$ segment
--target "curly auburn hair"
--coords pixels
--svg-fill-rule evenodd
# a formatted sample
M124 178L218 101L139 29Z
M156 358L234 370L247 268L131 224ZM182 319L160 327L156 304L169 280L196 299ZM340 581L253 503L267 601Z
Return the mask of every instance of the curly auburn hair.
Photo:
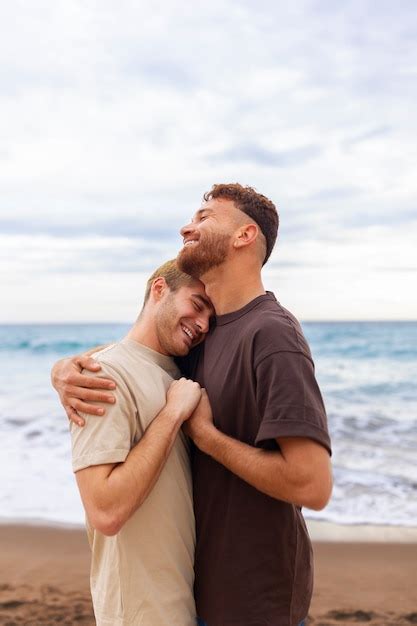
M279 218L276 208L272 201L265 196L256 192L251 186L243 186L238 183L232 183L228 184L214 184L211 190L205 193L203 198L206 202L212 199L225 199L233 201L236 207L254 220L257 224L265 237L266 243L266 253L263 265L266 263L270 255L275 244L278 232Z

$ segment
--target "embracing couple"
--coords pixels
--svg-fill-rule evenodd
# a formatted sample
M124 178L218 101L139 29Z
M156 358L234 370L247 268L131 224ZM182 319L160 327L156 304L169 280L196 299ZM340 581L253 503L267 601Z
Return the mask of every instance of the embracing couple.
M92 552L91 588L97 625L103 626L297 626L306 618L312 594L313 574L312 551L301 508L320 509L327 504L331 491L330 443L324 406L315 375L310 350L297 320L262 285L261 268L268 260L278 235L278 216L274 203L253 189L236 184L218 184L205 194L201 208L181 231L183 245L176 260L165 263L149 278L142 311L126 337L117 343L74 358L56 363L51 377L71 421L73 467L86 513L87 531Z

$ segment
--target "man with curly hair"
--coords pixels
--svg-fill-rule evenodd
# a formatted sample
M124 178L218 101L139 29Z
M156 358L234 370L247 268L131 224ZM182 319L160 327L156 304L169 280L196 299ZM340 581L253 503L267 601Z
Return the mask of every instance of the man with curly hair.
M278 216L274 203L253 189L237 184L214 185L189 224L182 228L183 246L177 258L179 269L204 282L206 293L215 307L216 316L205 341L180 362L183 372L206 389L207 393L183 429L194 442L192 462L197 540L195 560L195 598L200 625L209 626L297 626L307 615L312 592L312 549L301 510L303 506L318 510L325 506L331 494L330 443L324 406L315 377L311 353L298 322L263 286L260 272L273 250L278 230ZM63 402L72 407L76 394L69 392L73 363L67 363L59 391Z

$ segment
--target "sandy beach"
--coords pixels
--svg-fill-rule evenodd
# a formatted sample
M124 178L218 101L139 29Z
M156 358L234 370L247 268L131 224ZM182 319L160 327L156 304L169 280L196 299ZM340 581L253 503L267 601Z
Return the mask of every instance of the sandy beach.
M397 535L402 541L378 541L385 534L380 529L374 532L368 527L369 536L361 533L359 541L352 541L355 529L341 535L333 529L330 542L321 539L327 528L318 523L313 523L310 530L313 538L316 564L315 589L310 614L310 622L316 626L325 626L361 623L373 625L417 624L417 545L414 532ZM89 589L88 575L89 565L89 547L83 530L37 525L8 524L0 526L0 624L6 626L94 625Z

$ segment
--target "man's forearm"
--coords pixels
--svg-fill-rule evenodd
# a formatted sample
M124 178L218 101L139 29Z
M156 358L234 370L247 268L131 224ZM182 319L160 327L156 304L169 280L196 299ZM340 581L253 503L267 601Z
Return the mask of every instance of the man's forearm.
M199 448L249 484L269 496L301 506L317 509L323 508L327 501L326 495L328 490L322 489L314 472L314 458L296 462L283 456L280 451L269 451L256 448L225 435L213 427L203 432L196 442Z
M100 378L93 379L88 375L81 373L84 368L95 373L101 370L101 364L89 355L107 346L96 346L84 354L59 360L54 365L51 372L51 381L53 386L59 394L60 400L67 414L68 418L79 426L84 426L85 421L77 411L93 415L104 415L105 408L93 403L114 403L115 399L111 393L105 391L115 389L116 385L112 379Z
M107 476L98 476L96 482L90 483L88 492L91 496L86 499L84 491L84 504L92 525L105 534L111 535L117 533L123 525L142 504L154 486L169 456L182 422L175 416L167 414L171 409L165 407L148 427L140 441L130 451L125 461L112 467ZM80 490L83 496L83 486L80 482L82 471L77 474Z

